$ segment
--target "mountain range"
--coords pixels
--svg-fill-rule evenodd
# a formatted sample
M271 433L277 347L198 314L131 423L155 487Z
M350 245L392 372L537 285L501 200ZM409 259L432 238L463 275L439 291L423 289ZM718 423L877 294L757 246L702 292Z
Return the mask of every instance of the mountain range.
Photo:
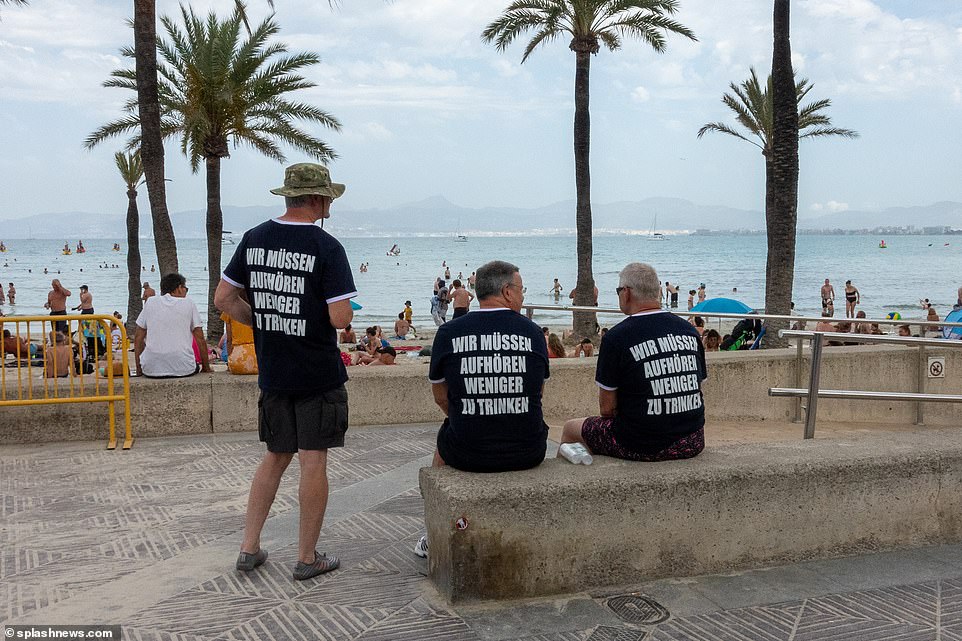
M422 201L381 209L355 209L336 207L327 227L340 236L452 235L458 231L469 235L524 234L573 234L575 204L573 200L557 202L540 208L518 208L502 207L468 208L453 204L440 195ZM647 233L653 228L666 233L701 230L730 231L764 230L763 212L699 204L676 198L650 198L636 202L619 202L592 205L595 233ZM962 228L962 202L941 202L926 206L889 208L878 211L848 211L803 217L799 221L799 230L855 230L882 227L939 227ZM85 212L39 214L23 218L0 221L0 238L64 239L64 229L70 229L69 238L122 238L125 234L124 214L101 214ZM281 213L281 208L272 206L227 206L223 207L225 230L240 232ZM173 227L178 238L203 238L205 234L205 213L202 209L172 213ZM144 206L141 212L141 234L150 235L149 212Z

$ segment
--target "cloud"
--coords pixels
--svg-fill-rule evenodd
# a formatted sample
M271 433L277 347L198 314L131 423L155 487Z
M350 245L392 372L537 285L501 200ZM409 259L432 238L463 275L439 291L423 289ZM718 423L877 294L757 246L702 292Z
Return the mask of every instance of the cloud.
M381 123L374 121L370 121L354 125L349 123L345 123L343 134L345 138L361 141L370 141L381 142L391 140L395 138L394 133Z
M850 208L849 204L832 200L823 204L819 203L815 203L811 205L811 210L818 212L826 211L832 213L841 213L849 210Z
M634 101L640 103L644 103L650 100L651 95L649 91L644 87L638 86L631 92L631 96Z

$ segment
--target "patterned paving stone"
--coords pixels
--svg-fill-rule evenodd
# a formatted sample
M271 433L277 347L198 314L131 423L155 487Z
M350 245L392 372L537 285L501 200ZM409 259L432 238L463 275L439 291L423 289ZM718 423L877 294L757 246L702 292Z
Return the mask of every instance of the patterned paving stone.
M53 585L38 583L20 583L7 580L0 583L0 623L37 611L52 604L70 597L70 592L67 587L60 585Z
M188 590L161 602L137 615L136 620L137 627L150 628L173 633L190 634L211 637L217 637L250 621L281 605L280 601L237 595L216 594L199 590Z
M377 624L359 636L357 641L480 641L478 636L459 618L436 616L422 613L413 608L402 608L385 620Z
M421 596L422 590L426 587L424 578L419 576L390 575L362 572L355 569L347 569L332 573L331 578L311 590L297 597L296 601L308 603L344 605L358 607L371 607L381 609L401 608Z
M137 531L122 537L116 538L100 545L99 550L105 557L120 557L134 559L166 560L184 552L203 545L220 537L223 533L218 535L205 533L185 533L156 528L145 530Z
M384 514L399 514L423 519L423 513L424 503L418 489L412 489L367 510L368 512L372 512Z
M939 609L938 586L937 581L923 584L902 586L815 598L807 601L802 621L814 616L885 621L896 623L909 623L934 626Z
M8 579L16 575L36 568L49 563L57 561L62 558L63 554L12 545L0 547L0 579Z
M337 538L357 539L392 542L400 540L422 531L424 527L423 519L409 516L393 514L380 514L368 512L363 512L355 514L332 525L324 528L326 536Z
M369 608L355 608L343 606L296 603L283 604L252 620L225 633L222 638L232 641L271 641L278 639L293 641L342 641L355 638L392 614L391 610L381 610Z
M587 637L587 641L642 641L648 637L647 632L640 630L625 627L599 626Z
M184 634L172 633L159 630L129 626L122 626L121 630L123 641L209 641L207 637L202 637L192 634Z
M798 616L787 609L772 607L753 607L719 612L714 614L669 621L658 626L652 638L660 641L679 640L704 641L717 641L721 639L728 641L790 641Z

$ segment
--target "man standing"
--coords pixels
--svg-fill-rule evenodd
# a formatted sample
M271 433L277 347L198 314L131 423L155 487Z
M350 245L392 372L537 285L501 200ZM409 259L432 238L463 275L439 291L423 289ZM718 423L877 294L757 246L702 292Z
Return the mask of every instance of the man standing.
M617 291L620 310L629 316L610 330L603 339L596 369L596 383L599 388L600 415L565 422L561 443L583 442L593 453L637 461L656 461L694 457L703 450L705 413L700 385L707 375L704 347L698 333L687 321L661 309L661 287L656 271L648 264L631 263L621 271Z
M156 291L152 288L150 286L148 282L144 282L143 287L143 295L142 299L144 303L150 298L156 295Z
M306 580L339 567L337 557L315 552L328 500L327 449L342 446L348 425L347 373L338 348L336 330L348 327L354 315L349 300L357 295L349 262L341 243L314 223L330 217L332 201L343 194L346 186L332 182L327 167L305 162L286 168L284 186L271 192L285 197L286 213L246 232L215 291L215 305L238 321L252 326L259 371L259 432L268 450L255 473L249 496L244 533L236 568L247 572L266 562L268 552L260 546L261 532L282 477L296 452L300 466L298 560L293 571L294 580Z
M195 375L198 371L210 372L207 346L198 310L195 303L187 297L188 290L185 277L175 272L161 278L161 296L153 298L146 302L136 321L136 329L134 338L136 375L158 378L178 378ZM199 352L201 364L196 363L194 346L195 341Z
M80 305L71 309L76 310L80 310L81 314L94 314L94 310L92 302L92 296L89 292L89 288L86 284L79 287L80 295Z
M59 316L67 314L66 307L66 299L71 296L71 292L62 286L58 279L54 279L51 284L52 289L48 294L48 300L44 307L50 310L50 316ZM58 321L54 324L56 331L67 333L68 323L65 321ZM13 302L11 297L11 304Z
M546 452L547 427L543 421L542 390L549 373L547 348L539 327L520 313L524 298L522 278L516 266L502 261L492 261L477 269L476 288L480 309L439 327L433 344L429 375L435 401L447 417L439 430L433 466L447 465L469 472L499 472L528 469L541 464ZM413 550L418 556L427 557L427 539L424 535Z
M463 287L460 279L455 279L452 284L452 288L449 293L449 298L452 302L454 312L452 318L458 318L468 313L471 301L476 297Z
M823 285L820 290L822 303L823 316L834 316L834 300L835 296L834 287L830 284L830 280L826 278Z

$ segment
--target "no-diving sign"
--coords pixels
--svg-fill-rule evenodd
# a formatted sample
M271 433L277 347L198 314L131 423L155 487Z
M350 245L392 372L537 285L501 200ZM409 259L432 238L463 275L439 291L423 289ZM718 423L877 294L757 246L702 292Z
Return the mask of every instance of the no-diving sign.
M945 378L945 357L928 357L928 378Z

